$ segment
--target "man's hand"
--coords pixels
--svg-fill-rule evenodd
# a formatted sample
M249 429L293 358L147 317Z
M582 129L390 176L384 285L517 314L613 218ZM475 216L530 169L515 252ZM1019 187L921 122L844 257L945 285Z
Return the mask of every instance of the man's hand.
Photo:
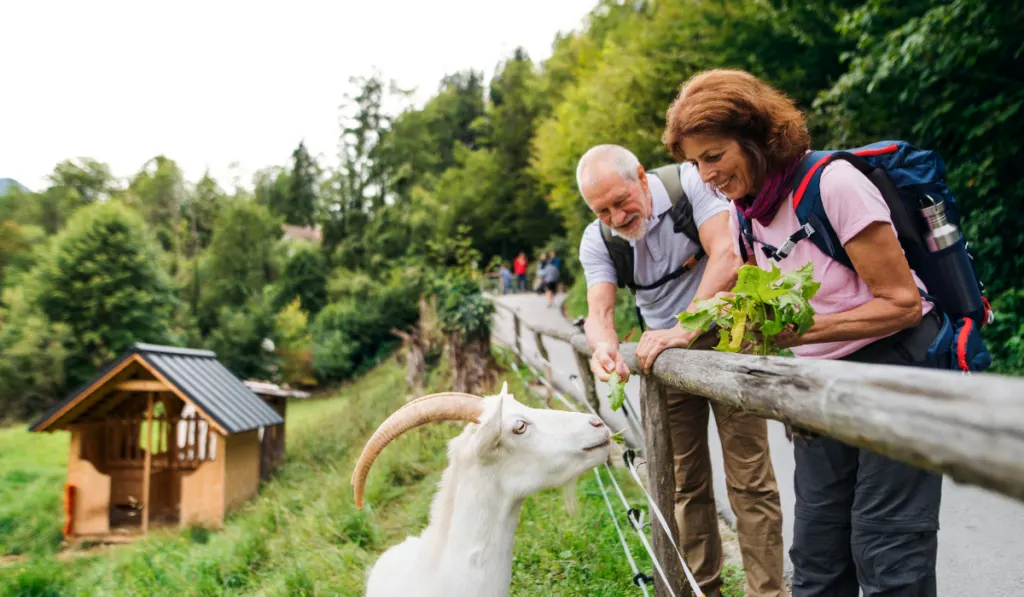
M628 367L624 362L616 347L609 346L608 344L602 343L596 347L593 355L590 360L591 369L597 379L603 382L608 382L610 377L613 372L617 371L621 382L627 381L630 373Z
M674 328L662 330L648 330L642 336L635 351L635 355L642 369L649 374L657 357L667 348L687 348L697 336L698 332L691 332L683 329L678 323Z

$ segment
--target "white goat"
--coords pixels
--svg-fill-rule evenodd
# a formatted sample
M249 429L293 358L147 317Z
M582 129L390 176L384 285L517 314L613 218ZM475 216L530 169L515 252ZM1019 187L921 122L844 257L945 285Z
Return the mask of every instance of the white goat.
M356 506L362 510L365 479L373 462L387 444L406 431L429 422L463 420L471 423L448 444L449 466L444 472L431 508L429 524L419 537L410 537L385 552L370 571L366 597L507 597L510 586L514 537L522 505L528 496L541 490L565 484L605 461L610 454L610 431L597 416L526 407L507 394L507 383L499 395L484 398L462 393L433 394L414 400L391 415L368 441L352 475Z

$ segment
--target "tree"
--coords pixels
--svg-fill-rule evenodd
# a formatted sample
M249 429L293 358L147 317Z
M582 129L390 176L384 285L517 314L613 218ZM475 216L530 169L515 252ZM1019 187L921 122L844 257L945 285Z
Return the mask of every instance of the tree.
M187 224L187 241L185 245L185 256L191 259L195 257L210 245L218 216L227 199L226 195L215 180L210 175L207 169L200 180L195 186L191 193L187 193L183 210L183 214Z
M199 327L207 335L217 324L220 311L225 308L241 309L248 301L260 295L264 287L277 279L279 271L279 259L275 251L278 240L281 236L281 220L270 213L266 207L243 200L232 200L225 206L212 237L211 244L200 266L202 292L199 303Z
M289 189L291 185L289 172L281 167L275 166L258 170L253 177L253 197L256 203L266 207L274 214L283 215L286 210Z
M355 95L347 93L342 107L342 130L339 142L339 168L329 179L327 212L323 235L323 247L327 255L333 257L339 245L345 242L347 251L361 252L361 232L373 210L382 207L387 189L371 156L390 120L381 109L386 86L377 75L369 77L352 77L349 82L356 87Z
M292 155L293 165L289 182L288 202L282 213L286 223L303 226L312 226L318 221L318 199L317 194L318 178L317 165L304 146L304 142L301 142Z
M560 223L551 213L543 197L540 186L528 168L532 141L539 118L546 111L539 90L539 74L522 48L516 50L510 60L501 65L491 82L489 95L490 103L486 111L487 133L481 140L481 144L491 149L501 171L497 180L498 190L496 194L482 198L490 219L501 226L492 228L488 240L477 238L474 244L482 253L485 261L496 255L510 255L521 250L535 248L552 236L563 232Z
M63 187L74 190L80 201L85 204L90 204L100 200L108 198L117 190L113 176L108 165L89 158L80 158L76 160L66 160L59 163L49 178L52 187Z
M304 247L297 250L284 267L278 286L278 290L274 309L279 311L294 299L299 299L301 307L310 318L314 318L327 303L327 280L328 270L326 261L321 251L312 247Z
M182 230L182 207L185 202L185 186L183 174L175 161L160 154L145 163L143 167L132 179L126 194L126 202L136 207L150 225L162 249L177 256L182 248L180 241Z
M39 274L38 304L49 321L67 326L71 334L66 366L68 384L73 386L86 380L103 363L113 358L134 342L166 342L175 301L167 274L159 268L154 245L141 216L121 203L115 201L83 208L74 215L56 242L56 248L49 262L43 265Z
M9 188L7 194L0 198L0 220L12 219L21 224L42 227L50 236L59 232L74 212L83 206L109 198L118 192L117 184L107 165L89 158L82 158L75 160L66 160L57 164L48 178L50 185L40 193L35 193L15 187Z

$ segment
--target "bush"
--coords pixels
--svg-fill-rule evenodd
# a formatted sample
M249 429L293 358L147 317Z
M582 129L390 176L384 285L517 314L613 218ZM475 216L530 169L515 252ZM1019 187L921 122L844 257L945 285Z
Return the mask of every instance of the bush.
M217 353L218 358L232 373L243 379L250 378L266 380L273 380L280 368L273 350L265 344L265 340L274 338L275 330L275 315L269 293L265 291L263 295L245 304L242 309L221 309L217 328L212 332L209 343L210 348Z
M390 332L391 328L404 328L415 322L418 314L417 302L420 292L416 278L397 268L383 278L370 284L358 283L347 289L344 285L332 279L332 290L338 297L319 313L310 330L313 346L313 368L318 380L322 382L343 380L351 376L364 365L372 362L386 349L395 345L397 340Z
M310 316L314 318L327 303L327 283L328 265L321 251L314 246L300 248L290 257L283 270L282 276L278 283L279 288L275 307L279 310L296 298L300 300L301 308Z
M293 386L312 386L317 383L313 371L311 341L307 327L307 314L301 310L299 299L295 299L276 315L274 340L280 365L280 381Z
M65 362L68 356L67 346L71 344L71 331L68 325L51 323L42 312L26 303L21 293L12 291L5 294L5 301L11 305L10 311L0 312L0 420L22 420L44 411L60 399L65 390Z

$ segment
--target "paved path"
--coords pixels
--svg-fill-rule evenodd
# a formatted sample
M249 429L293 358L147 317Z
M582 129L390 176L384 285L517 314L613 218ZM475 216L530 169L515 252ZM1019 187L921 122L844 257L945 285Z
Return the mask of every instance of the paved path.
M947 478L944 482L942 506L940 516L938 587L940 596L981 595L988 597L1024 597L1024 504L983 489L959 485ZM772 457L779 484L784 516L784 532L787 550L792 541L793 483L794 465L791 446L785 437L782 424L769 420ZM543 297L535 294L519 294L500 297L501 303L517 309L524 321L573 329L558 308L548 308ZM577 372L570 346L557 340L547 340L545 344L555 370L551 383L564 391L583 398L570 376ZM716 498L722 515L731 522L733 516L727 501L720 445L713 421L709 421L709 435L714 469ZM495 317L494 335L500 340L510 344L514 336L512 317L500 307ZM622 413L610 411L607 400L607 384L598 382L598 393L601 400L601 414L615 430L626 426ZM532 334L524 334L523 349L526 358L537 366L541 363ZM639 386L638 376L631 376L627 386L627 398L639 414L638 394ZM790 566L787 555L787 572Z

